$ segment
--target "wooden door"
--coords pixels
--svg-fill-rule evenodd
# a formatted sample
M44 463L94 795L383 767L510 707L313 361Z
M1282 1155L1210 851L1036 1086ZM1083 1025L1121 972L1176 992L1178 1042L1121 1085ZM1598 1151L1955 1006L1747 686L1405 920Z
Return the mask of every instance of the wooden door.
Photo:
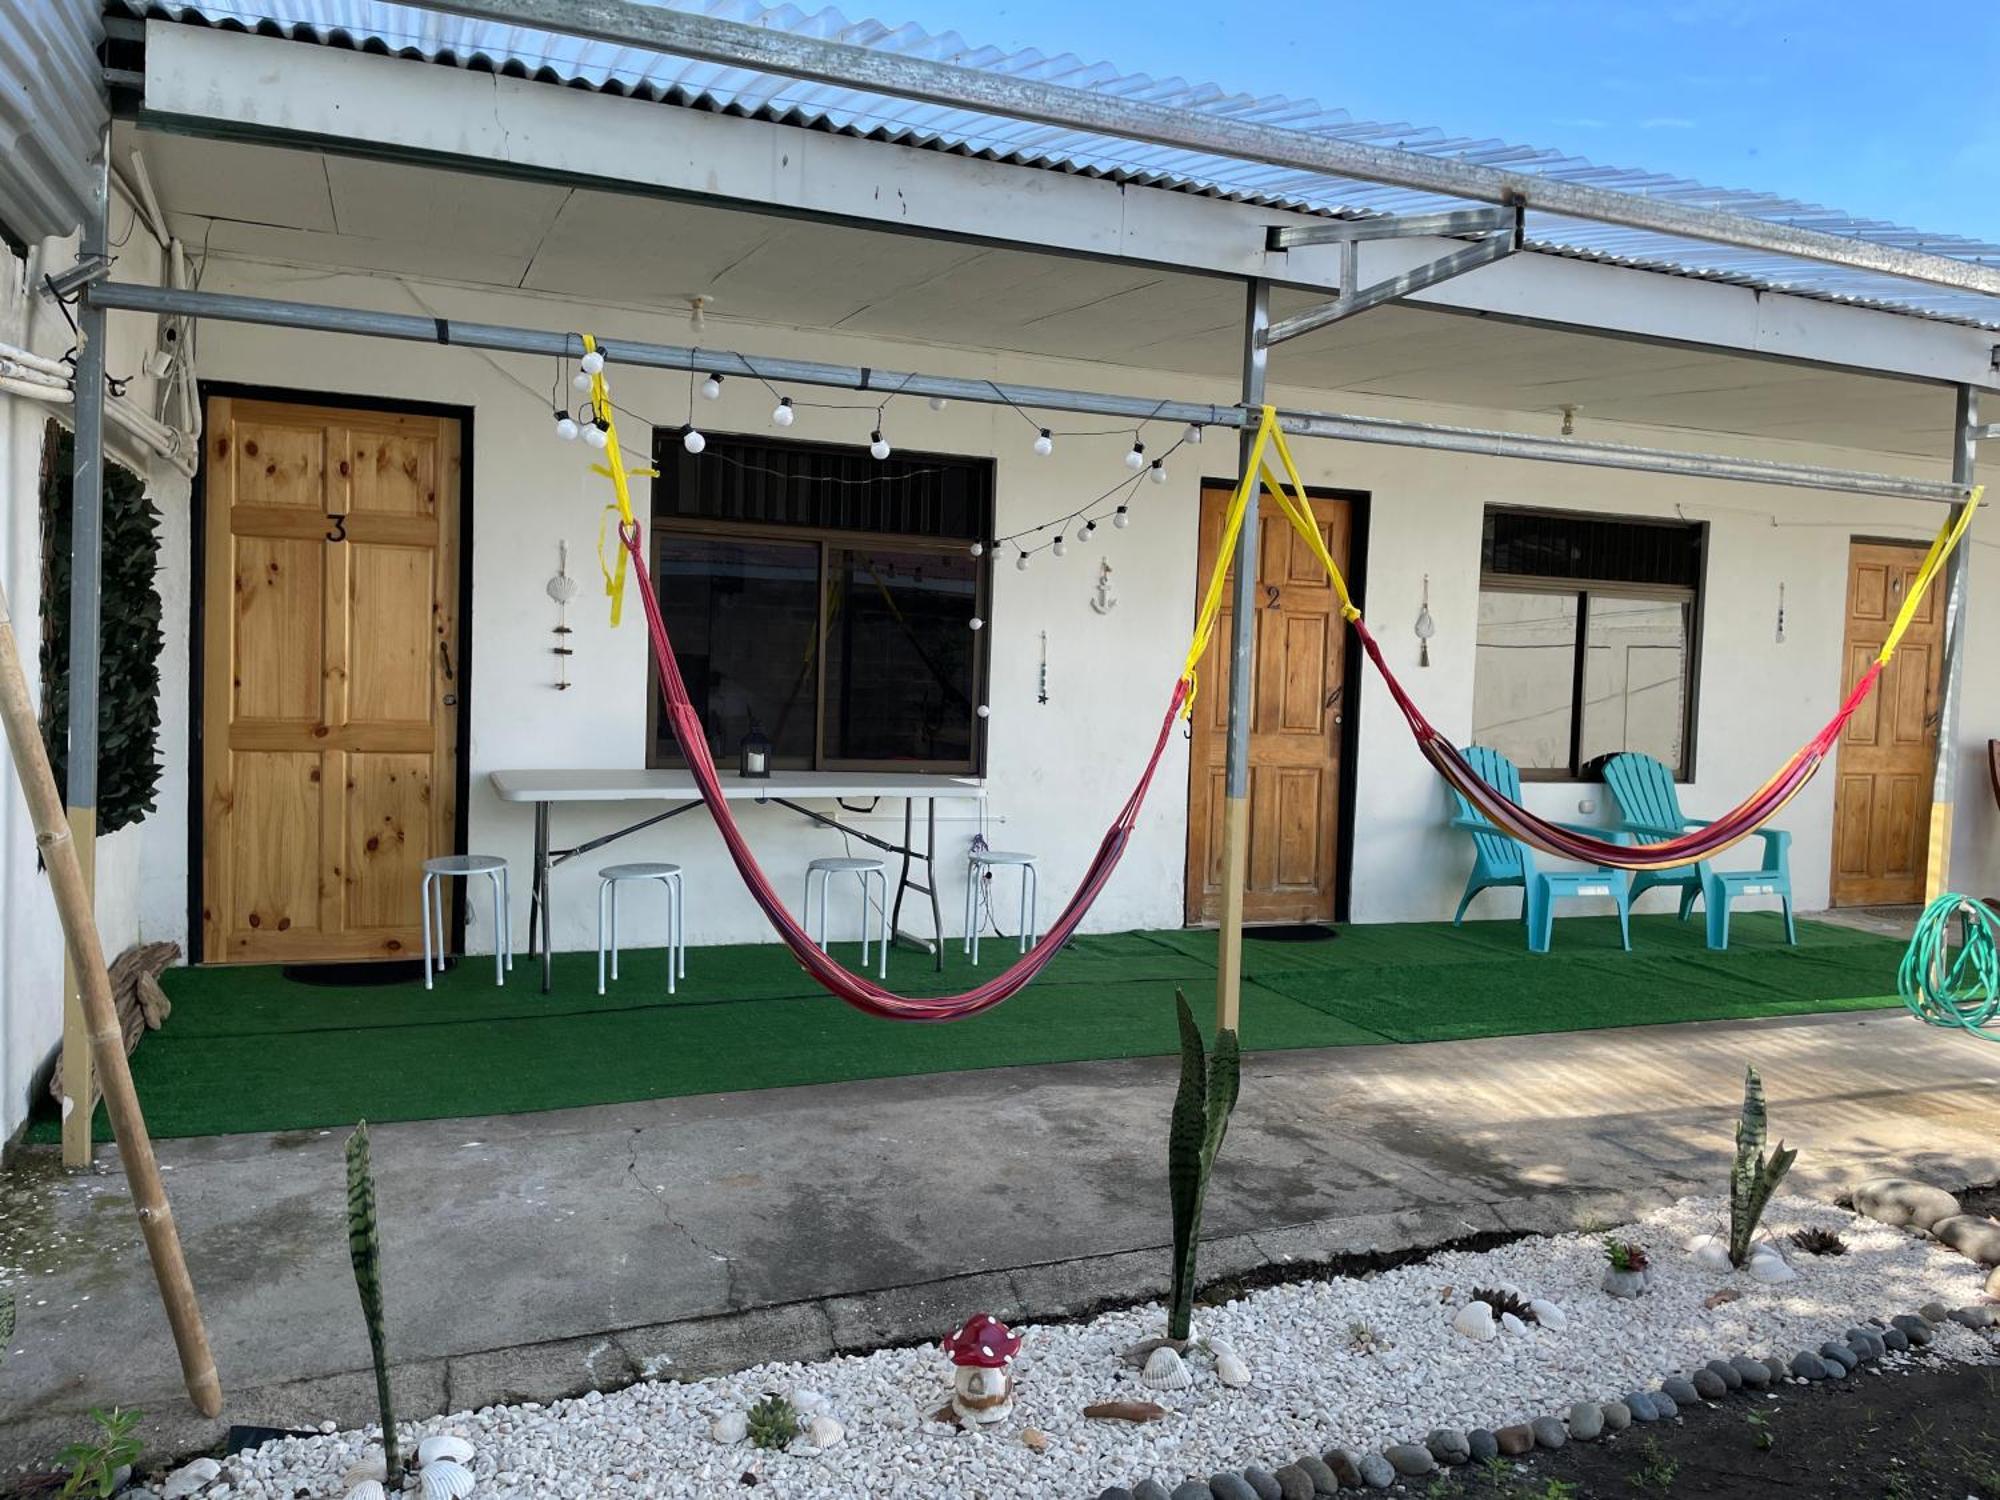
M1261 924L1332 921L1337 895L1346 627L1324 568L1287 520L1260 506L1258 599L1250 748L1249 845L1244 920ZM1221 904L1229 661L1234 615L1226 606L1200 668L1191 753L1185 917L1192 924L1216 922ZM1345 571L1349 558L1352 508L1346 500L1315 498L1310 504L1329 551ZM1203 494L1197 586L1208 579L1231 492L1212 488Z
M449 418L217 398L207 404L202 703L202 957L209 962L333 960L408 956L421 951L421 861L450 849L454 840L459 679L456 675L460 426Z
M1928 591L1912 624L1872 694L1851 719L1838 744L1831 899L1833 905L1897 904L1921 902L1925 887L1930 801L1936 737L1944 589ZM1923 547L1858 541L1850 547L1841 693L1850 691L1879 651L1925 555Z

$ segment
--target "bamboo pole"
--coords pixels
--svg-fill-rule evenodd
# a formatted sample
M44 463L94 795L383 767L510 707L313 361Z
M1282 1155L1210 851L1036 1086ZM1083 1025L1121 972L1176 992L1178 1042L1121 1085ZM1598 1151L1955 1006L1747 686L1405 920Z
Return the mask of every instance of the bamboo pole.
M4 585L0 585L0 715L46 868L70 958L79 978L90 1047L100 1086L178 1353L188 1394L201 1415L214 1418L222 1410L222 1394L198 1304L128 1066L105 961L78 856L44 746L22 664ZM89 1124L87 1101L79 1109Z

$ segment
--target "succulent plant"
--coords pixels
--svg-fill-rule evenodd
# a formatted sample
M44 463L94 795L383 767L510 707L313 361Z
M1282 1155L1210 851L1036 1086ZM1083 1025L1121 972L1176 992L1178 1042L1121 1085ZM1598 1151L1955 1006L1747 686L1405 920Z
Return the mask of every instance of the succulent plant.
M794 1440L800 1431L800 1417L791 1402L777 1393L768 1393L750 1408L746 1415L748 1440L757 1448L770 1450L783 1450Z
M1536 1323L1536 1316L1527 1300L1510 1291L1490 1288L1475 1288L1471 1294L1471 1300L1486 1303L1492 1310L1496 1320L1503 1315L1510 1313L1525 1323Z
M1746 1067L1744 1103L1736 1130L1736 1155L1730 1179L1730 1214L1729 1259L1740 1270L1748 1261L1753 1237L1768 1202L1796 1159L1797 1152L1787 1150L1781 1141L1767 1159L1764 1149L1767 1137L1765 1101L1761 1078L1753 1067Z
M1636 1242L1618 1240L1608 1235L1603 1242L1608 1262L1613 1270L1620 1272L1643 1272L1649 1267L1649 1257L1644 1247Z
M1794 1231L1790 1237L1791 1243L1801 1251L1819 1256L1838 1256L1846 1253L1847 1247L1842 1237L1835 1231L1817 1227L1809 1227Z
M1211 1057L1183 993L1175 991L1181 1039L1182 1065L1180 1082L1170 1121L1169 1152L1169 1181L1174 1247L1168 1337L1181 1342L1190 1338L1200 1226L1209 1176L1239 1093L1240 1057L1236 1031L1219 1029Z
M385 1471L392 1481L400 1478L401 1470L397 1431L392 1404L384 1327L377 1214L367 1126L364 1119L346 1143L347 1213L350 1256L371 1348L383 1436Z

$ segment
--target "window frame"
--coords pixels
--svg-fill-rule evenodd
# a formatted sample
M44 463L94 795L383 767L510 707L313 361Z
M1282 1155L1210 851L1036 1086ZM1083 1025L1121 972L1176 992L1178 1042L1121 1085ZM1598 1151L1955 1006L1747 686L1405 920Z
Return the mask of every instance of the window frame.
M831 554L836 550L869 549L945 554L968 545L953 538L774 523L740 522L702 518L654 517L649 528L648 565L658 580L662 546L673 536L715 541L762 541L815 546L818 556L818 604L815 630L813 751L810 772L897 772L984 777L987 752L986 722L976 712L985 698L989 667L991 566L990 552L975 561L973 615L986 622L973 647L973 680L968 707L970 756L962 760L935 760L830 758L826 749L826 668L830 623L828 605ZM649 646L647 666L654 679L648 691L647 769L685 769L687 759L677 743L663 743L660 715L661 695Z
M1707 526L1696 525L1696 582L1690 586L1618 582L1613 580L1492 572L1481 566L1477 591L1512 592L1575 596L1578 604L1571 684L1568 763L1565 767L1519 768L1522 781L1587 784L1598 779L1587 772L1581 759L1584 696L1589 646L1590 596L1595 593L1617 597L1681 602L1687 608L1687 660L1681 734L1681 765L1669 768L1677 784L1690 784L1696 776L1698 710L1707 561ZM1623 517L1581 512L1553 512L1558 515L1659 524L1655 518ZM1477 649L1477 627L1475 623L1475 662ZM1514 511L1521 507L1494 507Z

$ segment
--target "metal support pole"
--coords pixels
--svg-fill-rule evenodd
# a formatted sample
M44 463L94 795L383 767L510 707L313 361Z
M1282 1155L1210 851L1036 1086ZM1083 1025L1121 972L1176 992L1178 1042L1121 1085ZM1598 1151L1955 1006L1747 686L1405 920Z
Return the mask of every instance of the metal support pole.
M1239 1029L1244 904L1249 842L1250 741L1253 716L1259 546L1259 494L1255 485L1251 486L1236 549L1232 592L1225 787L1223 884L1218 945L1217 1028ZM1269 283L1255 279L1247 285L1242 372L1242 403L1247 412L1263 406L1266 395L1270 306ZM1248 473L1255 434L1246 426L1239 435L1239 477Z
M1957 717L1961 700L1968 577L1972 548L1969 539L1952 553L1947 568L1939 702L1928 836L1925 901L1934 901L1949 888L1955 794ZM1977 391L1970 385L1959 385L1956 406L1955 444L1952 457L1952 481L1969 488L1974 481L1980 427Z
M71 584L69 597L67 815L86 893L94 903L100 694L101 556L103 513L103 428L105 401L105 311L85 298L78 308L79 333L74 388L75 423L71 499ZM91 1165L92 1125L96 1097L80 974L73 960L65 960L61 1069L65 1100L61 1131L63 1164L73 1170ZM88 263L108 256L109 135L101 139L93 195L81 236L78 258Z

